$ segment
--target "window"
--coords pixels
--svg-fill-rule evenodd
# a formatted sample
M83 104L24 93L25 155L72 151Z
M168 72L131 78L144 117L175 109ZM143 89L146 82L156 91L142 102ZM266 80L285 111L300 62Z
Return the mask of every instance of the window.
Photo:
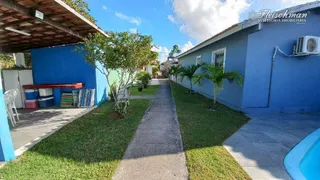
M212 62L210 62L215 64L215 66L220 67L226 68L225 67L226 52L226 48L222 48L224 49L220 49L212 52Z
M201 64L201 55L200 55L196 57L196 65Z

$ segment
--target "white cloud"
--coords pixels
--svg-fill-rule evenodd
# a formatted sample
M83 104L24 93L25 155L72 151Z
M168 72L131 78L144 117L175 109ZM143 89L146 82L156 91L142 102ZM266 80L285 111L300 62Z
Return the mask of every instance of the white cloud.
M156 46L158 47L154 47L150 50L156 52L160 53L159 54L159 58L157 59L161 62L165 62L166 61L169 54L169 49L166 47L160 46Z
M259 10L271 7L274 10L281 9L309 2L313 2L315 0L173 0L172 3L174 14L174 16L167 17L170 21L174 20L180 27L180 31L186 34L190 37L193 38L199 42L203 41L224 30L234 24L239 23L241 16L247 14L248 10L252 10L259 11Z
M306 3L316 1L314 0L282 0L282 8L285 8L298 5Z
M227 0L223 1L219 0L173 0L173 8L175 15L176 19L182 22L180 27L180 31L185 33L199 42L204 40L220 32L234 24L239 22L240 14L247 9L250 5L247 0Z
M138 31L136 28L132 28L128 30L130 31L128 32L136 34Z
M168 15L167 19L168 17L168 21L169 19L172 23L176 23L175 18L174 19L173 15Z
M103 10L107 10L108 9L107 6L103 5L102 8Z
M186 44L182 45L180 49L182 54L184 52L185 52L194 47L195 46L191 43L193 42L188 41Z
M154 46L151 48L151 51L155 52L159 52L160 50L161 49L157 46L158 47Z
M160 53L159 54L159 58L157 59L161 62L165 62L166 61L168 56L169 56L169 52L172 51L168 48L163 46L156 46L158 47L154 47L150 50L156 52ZM182 53L190 49L194 46L191 41L188 41L187 43L181 46L179 46L179 47L181 51L181 53Z
M139 17L131 17L126 15L122 13L116 12L115 15L121 19L124 20L128 21L129 23L136 24L138 27L141 23L141 18Z

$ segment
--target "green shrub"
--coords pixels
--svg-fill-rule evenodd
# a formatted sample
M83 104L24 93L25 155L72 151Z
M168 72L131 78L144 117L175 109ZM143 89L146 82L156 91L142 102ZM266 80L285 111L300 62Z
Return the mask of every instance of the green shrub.
M142 82L144 88L147 88L149 81L150 80L152 79L151 75L147 72L146 71L142 71L138 73L137 72L136 79Z

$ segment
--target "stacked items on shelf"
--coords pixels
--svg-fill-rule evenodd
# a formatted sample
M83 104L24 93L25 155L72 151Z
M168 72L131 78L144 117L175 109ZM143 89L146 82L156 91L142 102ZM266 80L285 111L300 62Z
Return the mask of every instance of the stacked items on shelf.
M53 95L52 88L46 88L42 89L39 89L39 94L40 98L38 99L39 103L39 105L42 109L43 108L49 107L54 105L54 100Z
M62 93L61 98L61 102L60 107L73 107L73 98L72 93Z
M95 96L95 89L82 89L79 91L78 100L78 107L90 107L94 106Z
M59 106L64 107L76 107L77 105L78 104L74 103L74 98L73 93L62 93L61 100L61 105Z
M76 107L78 107L79 97L79 90L74 90L73 92L72 90L73 98L73 105Z
M35 109L39 107L38 100L39 95L39 91L36 89L26 89L25 92L26 99L25 106L27 109Z

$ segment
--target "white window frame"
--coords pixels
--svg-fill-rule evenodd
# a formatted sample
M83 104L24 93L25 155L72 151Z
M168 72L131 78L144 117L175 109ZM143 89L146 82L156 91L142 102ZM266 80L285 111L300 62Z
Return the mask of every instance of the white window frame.
M200 60L200 65L202 61L202 57L203 56L199 55L196 57L196 61L195 65L198 65L198 60Z
M212 51L212 56L211 63L214 64L215 64L215 60L216 54L222 53L223 51L224 55L223 66L223 70L225 70L225 66L226 56L226 46L225 48L217 49L219 50Z

